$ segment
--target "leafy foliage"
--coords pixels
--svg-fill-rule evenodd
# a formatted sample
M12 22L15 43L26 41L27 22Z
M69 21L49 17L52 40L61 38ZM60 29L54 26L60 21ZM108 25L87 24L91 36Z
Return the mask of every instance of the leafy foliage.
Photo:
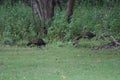
M78 5L79 0L76 0L76 4L74 8L74 12L73 14L71 23L69 25L66 21L65 9L64 8L61 12L56 6L55 11L55 15L52 20L51 25L49 24L47 24L51 27L48 27L48 33L47 38L52 41L55 40L69 41L69 40L73 39L78 36L81 32L87 31L91 31L97 34L97 36L99 36L104 33L105 34L111 34L117 37L119 37L120 35L120 17L119 19L120 14L120 10L119 1L116 0L117 3L106 0L103 1L104 5L89 5L89 2L85 1L87 0L82 0L82 2ZM0 16L1 14L0 21L0 43L10 44L11 45L19 41L22 42L21 40L28 40L34 37L43 37L40 32L40 35L36 36L36 32L40 31L40 22L39 18L36 14L35 17L35 24L32 15L31 7L25 5L21 3L21 0L17 1L20 2L15 4L17 5L10 5L8 0L5 0L6 3L2 5L0 5ZM65 0L61 2L63 3L68 1ZM91 1L93 0L89 0L87 1ZM94 3L93 1L92 3ZM64 5L63 7L65 7Z
M9 43L9 40L12 40L12 42L15 42L21 39L28 39L28 38L36 35L35 30L36 30L33 24L34 24L33 22L31 10L29 7L19 4L16 6L10 7L10 6L6 8L4 7L6 6L2 6L0 9L1 14L0 12L1 17L0 20L1 31L0 31L2 39L3 39L3 43L6 42L6 39ZM28 33L30 32L33 34ZM26 31L27 30L29 31Z

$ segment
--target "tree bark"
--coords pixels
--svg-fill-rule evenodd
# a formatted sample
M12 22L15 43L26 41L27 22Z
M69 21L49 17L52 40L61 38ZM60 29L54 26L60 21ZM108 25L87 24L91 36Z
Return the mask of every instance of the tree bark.
M68 23L72 22L71 21L71 17L73 13L73 9L75 0L69 0L67 4L67 9L66 18Z
M32 7L34 12L36 11L38 14L41 21L41 27L44 34L47 34L47 25L46 27L47 23L47 22L51 21L51 19L54 15L54 8L55 4L54 6L54 0L32 0ZM33 14L34 14L35 13L33 13Z
M62 7L61 4L59 0L33 0L31 1L32 3L33 17L34 19L34 14L37 13L38 13L39 17L41 21L41 25L42 31L44 34L47 34L47 24L50 23L51 23L52 18L54 15L54 8L57 4L62 11Z

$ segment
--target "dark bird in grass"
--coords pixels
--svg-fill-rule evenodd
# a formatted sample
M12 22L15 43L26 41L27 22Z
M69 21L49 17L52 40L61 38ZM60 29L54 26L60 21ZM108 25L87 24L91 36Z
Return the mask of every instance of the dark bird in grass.
M36 38L32 40L27 43L27 46L29 46L33 44L37 46L45 46L46 44L43 39L40 38Z
M73 45L77 45L80 39L82 38L86 38L91 39L96 36L94 33L90 32L84 32L82 33L73 41Z

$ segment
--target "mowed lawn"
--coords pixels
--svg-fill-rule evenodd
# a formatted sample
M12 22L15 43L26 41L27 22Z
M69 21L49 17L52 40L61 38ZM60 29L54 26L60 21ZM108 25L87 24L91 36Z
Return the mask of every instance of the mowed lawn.
M120 51L119 49L103 50L92 50L85 48L77 48L70 46L62 46L48 45L48 46L40 48L35 47L29 48L31 47L0 47L0 80L120 80Z

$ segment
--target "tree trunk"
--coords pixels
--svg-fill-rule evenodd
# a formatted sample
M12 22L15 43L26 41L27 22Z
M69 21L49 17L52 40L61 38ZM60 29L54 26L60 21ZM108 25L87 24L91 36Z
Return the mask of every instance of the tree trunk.
M66 18L68 23L72 22L71 21L71 17L73 13L73 9L75 0L69 0L67 4L67 11Z
M38 13L39 17L41 21L41 25L42 31L44 34L47 34L47 24L50 23L51 23L52 18L54 15L54 10L55 4L56 6L57 4L62 11L62 7L61 4L59 0L33 0L31 1L32 3L33 17L34 19L34 14L37 13Z
M41 25L43 33L46 34L47 34L47 22L51 21L51 19L54 15L54 8L55 4L54 6L54 0L32 0L32 6L34 13L36 11L38 14L41 21Z

